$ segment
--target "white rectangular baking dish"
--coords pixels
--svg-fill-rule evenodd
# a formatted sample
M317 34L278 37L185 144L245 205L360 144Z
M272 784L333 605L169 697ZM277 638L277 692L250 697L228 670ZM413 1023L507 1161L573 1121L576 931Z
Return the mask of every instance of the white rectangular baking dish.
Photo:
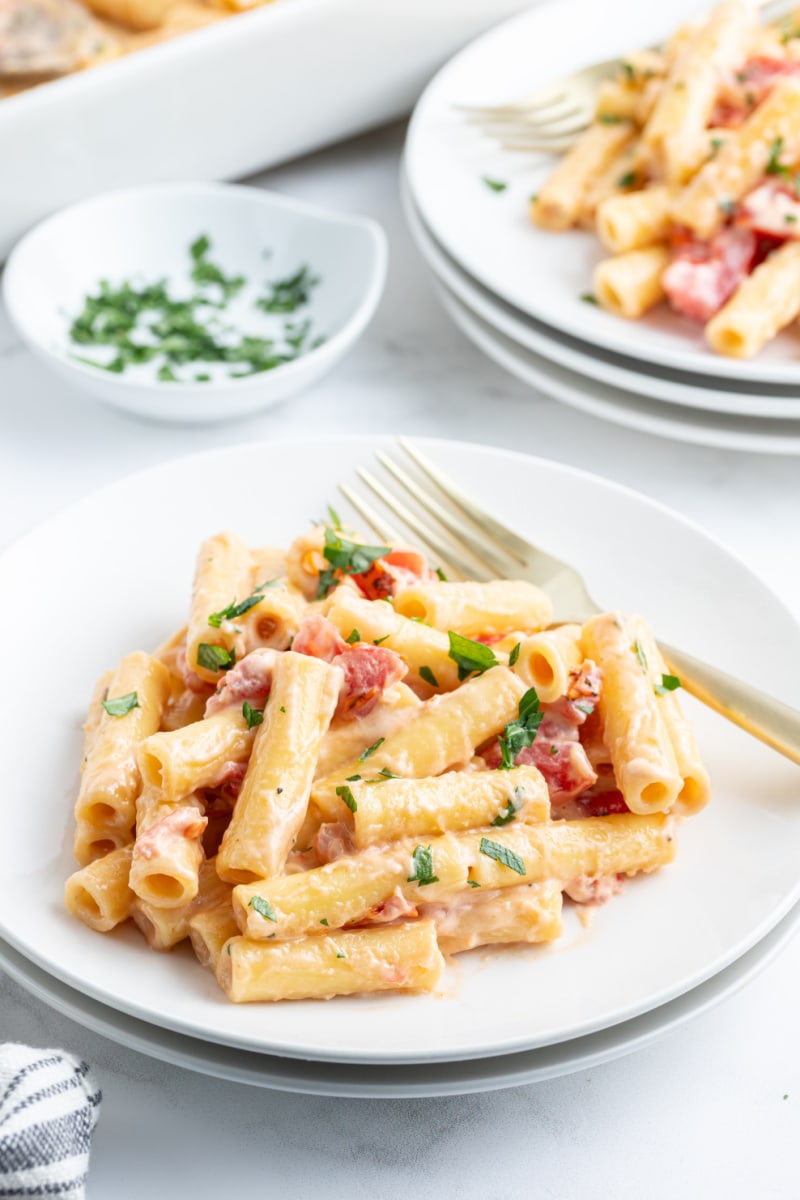
M447 57L486 27L525 7L525 0L277 0L274 4L180 36L132 55L0 100L0 260L5 257L18 236L43 216L72 201L110 188L164 180L237 178L395 118L408 111L428 78Z

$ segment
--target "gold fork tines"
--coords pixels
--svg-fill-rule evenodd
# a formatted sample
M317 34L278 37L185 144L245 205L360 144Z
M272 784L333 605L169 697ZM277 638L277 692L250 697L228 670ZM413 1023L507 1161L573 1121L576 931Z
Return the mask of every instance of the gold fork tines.
M363 468L357 473L392 516L437 555L450 574L465 578L518 578L532 582L547 592L553 604L555 624L571 620L582 622L601 611L591 597L581 574L571 565L528 542L484 510L413 444L401 438L397 444L415 467L414 474L385 453L376 454L379 464L408 498L408 503L383 484L372 472ZM680 677L684 689L721 715L796 763L800 763L800 712L736 678L673 647L659 642L660 649L671 671ZM341 484L341 493L384 542L403 541L401 534L351 488Z

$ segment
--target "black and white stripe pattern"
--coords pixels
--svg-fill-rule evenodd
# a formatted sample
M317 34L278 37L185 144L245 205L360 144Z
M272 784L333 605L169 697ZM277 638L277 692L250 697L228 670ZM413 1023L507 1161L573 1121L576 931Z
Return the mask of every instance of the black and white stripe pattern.
M18 1044L0 1045L0 1198L58 1197L62 1200L84 1200L91 1136L98 1116L101 1095L86 1063L59 1050L40 1050Z

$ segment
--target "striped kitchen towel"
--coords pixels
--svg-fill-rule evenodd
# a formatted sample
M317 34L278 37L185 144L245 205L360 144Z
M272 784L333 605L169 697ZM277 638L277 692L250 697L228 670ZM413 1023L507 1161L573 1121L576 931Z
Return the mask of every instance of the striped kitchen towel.
M98 1117L101 1094L86 1063L60 1050L41 1050L19 1044L0 1044L0 1197L58 1197L62 1200L83 1200L88 1169L91 1135Z

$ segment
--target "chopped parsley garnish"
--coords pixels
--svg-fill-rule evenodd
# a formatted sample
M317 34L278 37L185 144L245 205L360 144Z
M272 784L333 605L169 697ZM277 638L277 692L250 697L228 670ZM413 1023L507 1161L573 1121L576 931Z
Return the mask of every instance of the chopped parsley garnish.
M637 175L635 171L631 171L624 174L617 179L617 186L623 189L631 188L637 183Z
M419 669L419 675L421 679L433 687L438 687L439 685L434 673L428 665L422 665Z
M479 848L481 853L507 867L522 876L526 876L526 870L524 862L514 851L503 845L482 837Z
M329 503L326 507L332 526L337 530L342 530L342 522L336 510Z
M351 632L349 636L345 639L347 643L351 645L361 641L361 637L359 632L355 627Z
M338 959L346 959L346 954L343 952L337 952L336 957Z
M599 115L598 120L600 123L607 124L618 124L622 123L623 119L621 116L611 113L604 113Z
M725 215L733 215L736 210L736 203L733 199L727 198L718 199L717 206Z
M249 730L263 723L264 716L264 712L251 706L248 701L244 701L242 711L244 717Z
M198 647L197 660L198 665L210 671L217 672L221 670L226 670L234 666L236 660L235 652L229 651L223 646L215 644L202 643Z
M359 781L363 778L359 773L345 778L347 782Z
M328 919L324 918L320 920L320 924L326 926L330 925Z
M771 144L769 152L769 158L765 168L766 175L781 175L786 173L788 168L779 162L784 146L784 139L778 136Z
M626 77L627 81L633 82L635 78L635 69L632 63L623 60L620 64L620 68Z
M674 691L682 686L680 678L674 675L668 674L662 674L661 683L654 686L654 690L656 694L661 695Z
M364 782L371 784L375 784L380 783L388 779L398 779L402 777L385 767L379 770L377 777L365 780Z
M380 645L391 637L391 634L387 634L380 638L373 640L373 644L377 646Z
M452 631L448 631L449 645L448 655L457 664L459 681L463 680L472 673L482 673L490 668L498 665L498 661L492 649L480 642L472 640Z
M559 748L555 744L551 744L550 748L550 752L551 756L557 755L559 752Z
M255 894L249 901L249 907L253 908L256 913L262 917L274 923L277 923L277 917L269 901Z
M516 643L511 652L509 658L509 666L513 667L517 663L521 648L521 643Z
M102 700L102 706L107 714L111 716L118 717L126 715L134 709L139 707L138 694L134 691L116 698L106 699Z
M246 599L238 603L234 600L224 609L218 612L209 614L208 621L209 626L217 628L221 627L223 621L235 619L245 614L262 601L264 597L259 593L268 584L264 584Z
M494 179L485 175L481 177L484 184L492 191L496 193L500 193L506 190L508 186L507 182Z
M435 567L435 572L440 581L444 582L448 582L448 577L444 571L441 566Z
M515 788L513 796L509 798L506 806L491 823L493 827L500 827L505 826L514 820L516 815L522 807L525 799L523 789L520 787Z
M796 223L798 219L797 215L792 213L788 213L784 215L784 221L791 224Z
M533 743L544 715L540 709L538 694L533 687L525 692L520 701L518 718L506 725L503 734L498 737L502 756L501 769L511 769L519 752Z
M711 156L715 157L723 145L725 141L719 137L712 137L710 141Z
M337 571L342 575L360 574L368 570L374 561L390 553L390 547L382 546L368 546L353 542L342 537L340 530L326 525L323 554L330 566L320 573L317 599L325 598L338 581Z
M285 706L281 705L279 709L280 712L284 714L286 713L286 709Z
M385 737L381 737L368 747L359 755L358 760L360 762L364 762L368 758L382 745L385 740Z
M467 880L467 886L474 888L478 888L482 885L478 882L473 880Z
M192 281L202 287L211 284L216 285L221 289L224 300L228 301L237 295L247 282L244 276L226 276L218 266L210 262L206 256L211 247L210 239L206 235L202 235L191 244L190 253L193 263L191 274Z
M639 642L635 641L632 648L636 656L643 673L648 674L648 662L643 648Z
M595 293L587 292L581 294L579 298L582 302L597 306L599 303Z
M284 279L271 282L266 286L271 290L268 295L257 300L256 307L267 313L293 313L299 308L308 304L311 292L320 282L319 277L314 276L308 266L304 265L293 275Z
M407 882L416 882L420 888L440 881L433 873L433 860L432 849L430 845L426 847L419 845L413 850L412 861L414 868L414 873L408 878Z
M341 798L348 808L354 813L357 811L358 806L350 788L346 785L336 787L335 791L336 795Z

